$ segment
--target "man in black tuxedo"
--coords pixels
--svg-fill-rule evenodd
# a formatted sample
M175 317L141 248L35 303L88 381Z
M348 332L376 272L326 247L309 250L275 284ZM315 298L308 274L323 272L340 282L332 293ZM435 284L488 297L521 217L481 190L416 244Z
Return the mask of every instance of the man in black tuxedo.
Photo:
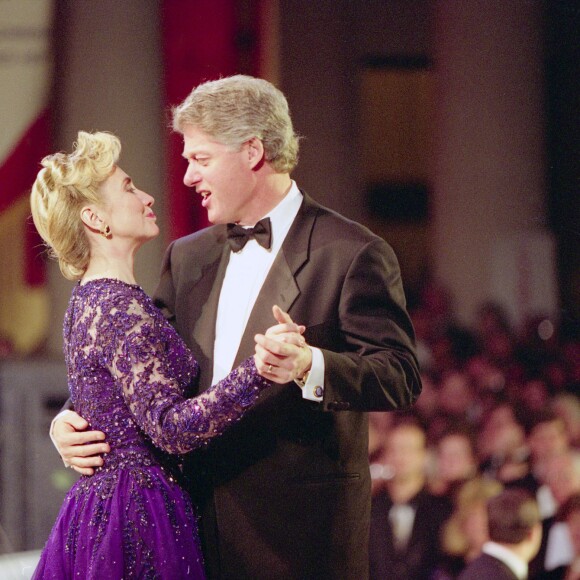
M368 574L368 543L370 508L370 479L367 455L368 427L366 411L406 408L413 404L421 389L412 325L407 314L398 264L390 245L363 227L317 204L292 181L289 174L297 163L298 143L283 94L266 81L240 75L200 84L174 112L174 128L183 135L187 170L183 181L199 194L213 226L172 243L166 252L155 300L193 351L201 367L200 391L208 387L258 348L269 376L276 384L231 431L203 450L186 457L184 470L190 482L191 494L199 508L206 566L209 578L365 578ZM89 452L78 444L93 441L94 433L72 433L83 424L76 415L55 423L54 436L64 460L80 469L91 468L103 444L88 445ZM277 338L260 334L273 323L272 304L279 323L291 319L306 326L304 345L282 344Z
M412 416L399 416L385 435L384 451L380 459L384 462L384 468L390 472L390 477L377 487L371 502L371 517L369 555L371 580L386 580L393 577L399 580L428 580L432 576L440 557L439 542L441 528L451 513L451 502L447 498L434 496L427 488L427 457L426 434L422 425Z
M525 580L528 576L528 564L537 552L540 546L542 531L539 511L535 499L525 489L509 488L488 500L487 509L490 541L484 544L481 555L471 563L467 567L459 576L459 580Z

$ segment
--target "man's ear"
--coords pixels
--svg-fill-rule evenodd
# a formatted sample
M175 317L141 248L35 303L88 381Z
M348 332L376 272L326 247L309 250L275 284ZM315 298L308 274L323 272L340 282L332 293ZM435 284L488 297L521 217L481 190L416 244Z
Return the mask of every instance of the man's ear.
M253 137L247 142L248 150L248 160L249 160L251 169L258 169L265 160L264 157L264 147L262 142L258 137Z
M98 233L101 229L103 224L103 220L98 215L95 208L91 206L86 206L81 209L80 216L83 223L90 229Z

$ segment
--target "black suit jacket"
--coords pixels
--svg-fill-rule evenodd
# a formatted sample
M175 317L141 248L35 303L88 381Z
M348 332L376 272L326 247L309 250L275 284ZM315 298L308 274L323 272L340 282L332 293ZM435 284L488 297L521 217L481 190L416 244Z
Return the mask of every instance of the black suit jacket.
M274 385L230 432L186 458L185 471L190 480L192 496L199 506L206 564L210 578L365 578L368 574L368 535L370 504L370 481L367 456L367 417L363 411L400 409L410 406L420 393L421 386L412 328L406 309L398 262L390 246L367 229L319 205L306 197L265 281L244 331L235 365L254 353L253 336L275 323L270 309L276 303L306 328L307 343L322 349L325 363L325 391L322 405L303 399L296 385ZM193 351L202 369L198 391L207 388L211 380L217 303L229 257L225 226L217 225L174 242L167 250L155 300Z
M399 551L395 549L393 530L388 516L393 503L387 492L381 492L372 499L369 553L370 575L371 580L429 580L438 564L440 554L439 543L441 527L450 515L452 506L448 498L435 496L422 489L409 503L416 509L412 530L406 548Z
M508 566L496 558L484 553L482 554L467 566L465 570L459 575L458 580L519 580Z

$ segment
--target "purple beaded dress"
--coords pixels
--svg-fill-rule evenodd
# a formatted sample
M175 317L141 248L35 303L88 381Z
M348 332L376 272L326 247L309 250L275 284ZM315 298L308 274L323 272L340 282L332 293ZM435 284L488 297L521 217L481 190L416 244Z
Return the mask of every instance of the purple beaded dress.
M219 383L196 398L185 400L186 389L197 377L198 367L187 347L140 287L111 279L99 279L75 286L64 321L64 346L71 397L75 410L89 422L91 429L104 431L111 450L93 476L82 476L68 493L41 556L34 578L128 579L158 579L205 578L194 510L187 494L178 483L180 475L175 454L181 454L202 446L233 424L270 383L258 375L252 357Z

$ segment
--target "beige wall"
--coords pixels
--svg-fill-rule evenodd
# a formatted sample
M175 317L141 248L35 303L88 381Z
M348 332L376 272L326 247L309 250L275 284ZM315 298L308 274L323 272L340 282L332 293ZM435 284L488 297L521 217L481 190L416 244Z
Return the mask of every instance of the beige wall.
M545 196L542 23L542 3L534 0L467 0L460 3L441 0L435 12L435 69L437 121L431 233L433 242L433 261L437 277L448 285L455 298L460 319L469 321L480 303L489 298L503 299L494 286L494 273L498 267L499 247L508 247L507 240L517 235L533 233L545 227ZM505 270L506 286L516 271ZM551 296L545 306L554 305Z
M55 79L56 101L56 148L69 150L78 130L107 130L119 135L123 146L121 165L139 186L156 198L156 211L161 229L165 230L163 174L163 143L166 121L162 107L161 81L162 63L159 23L159 0L101 0L94 2L87 0L68 0L60 3L57 19L57 74ZM62 278L55 264L50 267L49 278L52 299L51 328L49 340L49 353L60 358L62 345L62 320L73 284ZM137 257L136 274L138 280L147 292L152 292L156 284L164 244L162 236L143 247Z

